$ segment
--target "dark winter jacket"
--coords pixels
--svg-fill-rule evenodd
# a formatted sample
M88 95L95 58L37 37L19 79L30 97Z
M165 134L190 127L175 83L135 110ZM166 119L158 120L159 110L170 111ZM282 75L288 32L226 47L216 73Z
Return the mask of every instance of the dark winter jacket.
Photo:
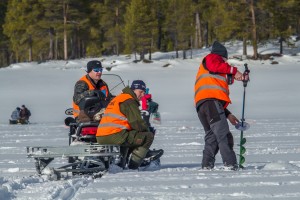
M95 96L95 94L94 90L89 90L89 86L88 85L85 81L79 80L75 85L74 90L73 101L78 105L82 99L86 97ZM102 86L106 86L107 90L109 89L107 85L102 79L97 82L99 83L95 84L94 81L89 77L88 73L86 76L87 78L94 87L99 90ZM109 91L108 92L109 95L105 97L112 96L110 95Z
M25 119L28 120L31 115L31 112L25 107L26 108L21 108L20 113L20 117L21 119Z

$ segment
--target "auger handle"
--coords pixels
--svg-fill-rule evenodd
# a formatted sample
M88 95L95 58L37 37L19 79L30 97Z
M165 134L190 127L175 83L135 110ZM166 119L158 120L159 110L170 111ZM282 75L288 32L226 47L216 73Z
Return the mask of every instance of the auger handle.
M243 74L243 86L246 87L247 87L247 83L250 81L249 76L250 70L248 68L248 64L246 63L243 65L245 66L245 70Z

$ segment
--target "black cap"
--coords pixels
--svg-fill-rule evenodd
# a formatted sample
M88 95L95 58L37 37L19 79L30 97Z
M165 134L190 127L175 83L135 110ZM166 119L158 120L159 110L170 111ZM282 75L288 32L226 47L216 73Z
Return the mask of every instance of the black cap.
M100 61L96 60L91 60L93 61L89 61L87 64L87 72L89 73L90 72L95 68L102 68L102 65Z
M212 46L212 48L211 53L220 55L221 56L227 59L228 59L228 55L226 47L221 44L217 41L215 41Z
M145 85L144 81L140 80L134 80L132 83L131 87L129 87L133 90L138 89L142 89L140 90L146 91L146 83Z

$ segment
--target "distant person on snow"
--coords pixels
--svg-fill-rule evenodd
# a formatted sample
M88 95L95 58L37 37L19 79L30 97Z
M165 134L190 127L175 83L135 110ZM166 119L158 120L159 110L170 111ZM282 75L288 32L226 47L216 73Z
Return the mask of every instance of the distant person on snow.
M134 80L130 88L128 86L123 89L121 94L117 96L109 103L99 124L96 136L97 136L97 142L100 144L115 144L128 147L130 148L131 156L128 165L128 169L137 169L142 163L144 158L149 156L162 155L163 150L159 150L151 151L149 149L152 143L154 138L154 134L150 131L148 126L144 120L142 119L139 107L141 98L145 95L146 88L146 84L141 80Z
M11 119L14 121L18 121L20 118L20 109L21 111L20 107L17 107L12 113L11 115Z
M24 105L22 105L21 108L20 113L20 117L21 123L27 123L29 122L29 118L31 115L31 113L29 109Z
M103 72L103 68L101 62L97 60L92 60L87 63L87 74L80 78L80 80L76 82L74 89L73 102L73 115L76 120L80 113L80 104L87 97L95 97L95 96L99 97L99 102L102 100L101 102L104 104L110 100L111 96L108 86L101 78L102 72ZM81 120L87 120L82 118L88 117L87 116L83 114ZM101 105L102 107L106 107L106 105ZM96 112L100 110L95 111Z
M231 101L229 97L229 85L233 83L233 78L239 81L243 81L243 75L237 68L230 65L226 62L228 58L227 50L223 45L216 41L212 45L211 53L206 56L202 61L197 74L194 88L195 92L194 100L199 119L205 131L205 144L203 152L202 167L204 169L210 169L214 168L216 154L220 151L224 166L234 170L238 169L237 161L235 153L233 149L234 141L228 125L227 118L234 126L240 121L226 108Z

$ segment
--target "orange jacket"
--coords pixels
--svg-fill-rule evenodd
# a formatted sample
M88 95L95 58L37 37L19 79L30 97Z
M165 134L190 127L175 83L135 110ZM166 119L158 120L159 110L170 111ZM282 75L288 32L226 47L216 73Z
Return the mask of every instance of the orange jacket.
M194 89L195 93L194 100L196 106L199 101L206 99L216 99L221 100L227 102L225 108L230 102L231 104L231 101L229 97L229 88L228 86L226 74L212 74L207 70L204 67L202 63L201 64L197 74Z
M84 81L88 86L90 91L91 90L97 90L95 87L87 77L86 75L82 77L81 78L79 81ZM79 107L73 100L73 117L75 118L79 115L79 111L80 111ZM99 90L102 90L100 91L105 90L106 92L106 98L108 95L108 87L107 89L106 85L103 85Z
M125 101L129 99L134 99L131 95L123 93L114 98L108 105L103 115L97 130L97 132L96 136L105 136L114 134L119 132L125 129L128 130L132 130L132 129L126 117L120 110L120 104Z

